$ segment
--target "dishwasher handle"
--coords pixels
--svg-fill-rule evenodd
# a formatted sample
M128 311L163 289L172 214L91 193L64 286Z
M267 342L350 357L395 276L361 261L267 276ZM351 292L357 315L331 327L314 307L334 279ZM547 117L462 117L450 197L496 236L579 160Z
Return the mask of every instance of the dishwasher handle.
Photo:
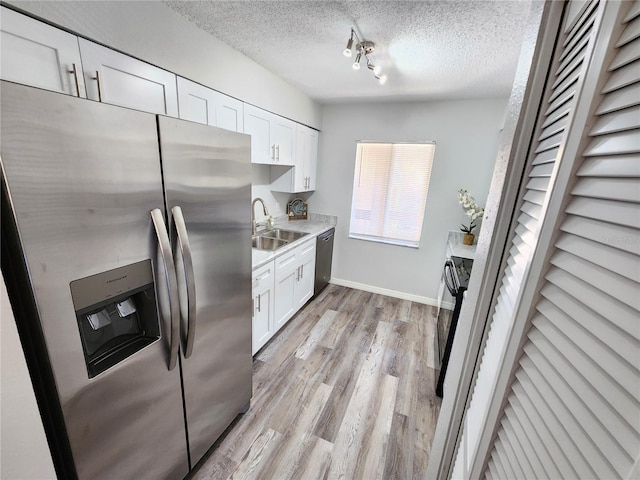
M318 241L328 242L334 236L335 230L334 228L333 228L328 231L319 235L318 236Z

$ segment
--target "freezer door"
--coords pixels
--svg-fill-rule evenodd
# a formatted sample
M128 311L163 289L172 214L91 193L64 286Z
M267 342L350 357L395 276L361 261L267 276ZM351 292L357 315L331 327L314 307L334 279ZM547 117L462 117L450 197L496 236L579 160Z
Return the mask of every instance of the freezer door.
M168 370L168 341L167 290L162 263L156 260L157 242L149 212L164 205L155 116L15 84L1 82L1 160L12 207L55 380L79 479L183 478L189 471L178 368ZM119 339L121 333L141 336L143 330L149 343L115 359L106 368L88 372L89 357L114 344L97 339L104 331ZM156 325L145 323L150 311L160 311ZM91 336L83 351L82 335ZM83 332L79 322L90 322ZM150 299L155 291L158 307ZM128 288L133 289L130 295L124 295ZM107 298L98 293L103 288Z
M251 175L250 136L208 126L166 117L158 117L162 160L168 210L174 213L170 220L181 293L183 353L182 368L191 462L194 466L218 437L249 402L252 393L251 316L251 272L250 189ZM187 261L183 261L186 246Z

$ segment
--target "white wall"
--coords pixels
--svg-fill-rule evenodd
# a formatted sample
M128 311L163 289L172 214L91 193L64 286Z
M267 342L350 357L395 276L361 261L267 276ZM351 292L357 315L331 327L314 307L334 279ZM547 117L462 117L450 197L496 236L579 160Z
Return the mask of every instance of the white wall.
M270 186L270 165L252 164L252 199L261 198L265 203L269 212L274 218L286 214L286 206L289 201L299 195L279 192L272 192ZM264 216L260 206L255 206L256 221L263 222ZM315 209L313 213L318 213Z
M192 24L161 2L153 1L54 1L38 2L13 0L6 3L111 47L205 85L231 96L315 128L321 128L321 107L307 96L264 68Z
M2 427L0 431L0 479L36 479L55 479L56 476L28 371L8 297L3 277L0 289L0 318L1 322L0 365L1 376L0 393L0 422Z
M460 223L468 221L457 200L457 189L467 188L481 206L486 200L497 152L498 139L508 99L488 99L483 100L448 101L417 103L398 103L327 105L323 111L323 130L320 136L318 179L319 190L309 197L309 211L338 216L332 276L337 279L420 297L426 304L436 300L446 249L446 243L449 230L458 230ZM356 145L356 140L389 141L436 141L436 151L427 201L420 248L415 249L350 239L348 235Z

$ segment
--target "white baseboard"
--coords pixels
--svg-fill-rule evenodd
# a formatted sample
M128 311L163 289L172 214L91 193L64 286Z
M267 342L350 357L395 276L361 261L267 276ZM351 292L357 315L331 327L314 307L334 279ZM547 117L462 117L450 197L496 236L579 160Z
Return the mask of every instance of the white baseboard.
M382 288L356 282L331 277L330 283L337 285L361 290L369 292L388 296L405 300L437 307L437 299L430 298L406 293L398 291Z

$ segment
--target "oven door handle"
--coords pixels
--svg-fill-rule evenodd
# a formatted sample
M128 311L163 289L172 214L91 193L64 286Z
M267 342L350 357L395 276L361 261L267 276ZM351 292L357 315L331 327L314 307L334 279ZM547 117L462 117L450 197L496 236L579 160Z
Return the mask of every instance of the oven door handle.
M444 266L444 270L443 274L446 286L452 296L457 297L457 291L454 286L455 282L453 278L453 273L452 269L456 267L451 260L447 260Z

